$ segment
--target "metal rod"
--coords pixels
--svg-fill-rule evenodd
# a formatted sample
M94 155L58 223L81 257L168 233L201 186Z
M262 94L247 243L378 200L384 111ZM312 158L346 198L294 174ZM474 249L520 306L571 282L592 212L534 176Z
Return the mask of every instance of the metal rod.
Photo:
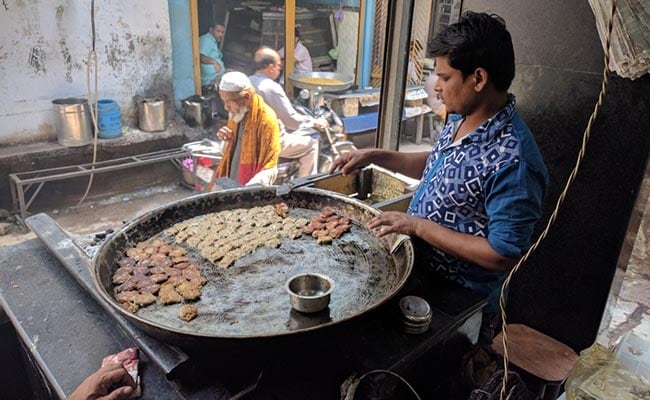
M44 186L45 182L41 182L37 187L35 190L35 191L31 196L29 200L25 206L25 211L29 208L36 197L39 193L43 186Z
M12 206L15 211L18 205L17 188L17 184L13 176L10 175L10 186L12 201Z
M85 163L83 164L51 168L34 171L29 171L10 174L10 176L20 177L24 178L29 177L38 176L42 173L53 172L58 172L70 170L74 170L78 167L88 168L93 166L93 163ZM155 158L164 161L170 158L162 158L159 156L168 156L172 158L183 156L185 156L189 153L181 148L169 150L164 150L138 155L141 157L145 156L151 158ZM98 167L106 165L117 164L127 161L132 161L134 160L133 156L128 156L114 159L96 162L94 165Z
M25 201L24 192L22 186L22 184L18 184L18 197L20 210L21 218L24 220L26 217L26 212Z
M136 166L149 164L166 161L181 157L187 156L188 152L183 152L178 154L172 154L155 158L141 159L127 163L115 165L109 165L103 166L97 165L94 171L87 170L83 170L68 172L46 176L30 178L21 181L26 184L65 179L87 175L92 172L96 174L101 173L111 172ZM46 172L50 170L42 170Z

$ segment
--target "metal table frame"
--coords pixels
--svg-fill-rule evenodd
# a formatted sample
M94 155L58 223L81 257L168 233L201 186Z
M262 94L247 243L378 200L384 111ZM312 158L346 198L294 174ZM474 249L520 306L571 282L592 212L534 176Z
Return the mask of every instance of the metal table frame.
M9 174L13 208L20 212L21 223L26 217L27 211L39 193L46 182L61 180L90 175L118 171L124 169L167 161L172 161L175 165L180 166L180 159L191 155L182 148L175 148L109 160L83 164L15 173ZM181 179L179 167L179 179Z

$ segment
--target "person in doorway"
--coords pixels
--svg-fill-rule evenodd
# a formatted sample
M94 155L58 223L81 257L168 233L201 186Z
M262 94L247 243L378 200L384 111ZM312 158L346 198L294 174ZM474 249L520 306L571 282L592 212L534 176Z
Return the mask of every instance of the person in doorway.
M424 83L424 89L427 94L427 103L430 107L432 112L438 116L442 119L446 119L446 112L445 107L435 89L438 79L437 75L433 70L427 78Z
M281 85L275 81L280 75L282 71L282 63L279 53L269 47L261 47L254 54L255 73L249 77L258 94L262 96L264 100L276 113L281 123L281 134L280 138L281 148L280 158L299 158L301 164L296 177L302 177L317 174L318 148L318 138L313 138L309 135L304 135L299 133L300 128L310 127L323 128L329 124L323 119L315 119L307 115L302 114L295 110Z
M135 390L136 386L131 377L124 367L119 364L108 364L87 377L75 390L68 398L68 400L94 400L98 399L109 400L114 400L129 399Z
M498 324L498 297L505 275L530 246L534 225L541 218L543 200L548 183L548 172L532 134L516 110L515 96L508 92L515 71L514 54L511 37L503 20L498 16L484 13L466 12L457 23L450 25L434 38L429 50L435 58L435 71L439 78L434 88L450 114L459 114L445 125L439 141L429 153L403 153L378 149L365 149L343 155L333 163L331 171L339 169L345 175L356 173L362 168L373 163L421 180L406 212L385 212L370 221L367 228L378 229L377 236L395 233L411 235L415 242L417 268L426 267L488 298L479 340L483 344L490 344Z
M227 125L221 128L217 133L217 137L225 142L222 158L217 169L216 177L228 177L243 185L261 184L265 186L273 184L277 176L277 167L280 150L280 127L275 113L255 91L248 77L243 73L234 71L224 74L219 84L219 94L229 115Z
M431 137L435 145L436 138L439 138L440 133L444 127L447 117L446 109L434 88L436 87L438 78L435 72L432 71L424 82L424 89L427 94L427 102L431 109L431 119L432 117L430 128L432 130Z
M219 79L225 72L225 67L223 61L223 55L220 49L219 45L224 36L225 30L224 24L217 23L210 27L208 32L199 37L199 45L201 69L201 81L203 96L213 92Z
M312 60L308 49L304 45L300 39L300 30L296 27L294 31L295 33L294 64L294 72L312 72ZM285 53L284 47L280 49L279 48L278 53L283 60L285 56Z

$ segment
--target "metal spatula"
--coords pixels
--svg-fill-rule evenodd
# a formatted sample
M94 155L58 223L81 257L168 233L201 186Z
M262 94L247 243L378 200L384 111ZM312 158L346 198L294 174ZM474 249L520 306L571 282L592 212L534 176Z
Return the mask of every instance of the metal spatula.
M284 184L278 186L276 190L276 196L283 196L287 194L292 190L296 188L308 185L333 177L337 176L341 174L340 172L336 172L332 174L326 173L321 173L305 177L299 178L294 179Z

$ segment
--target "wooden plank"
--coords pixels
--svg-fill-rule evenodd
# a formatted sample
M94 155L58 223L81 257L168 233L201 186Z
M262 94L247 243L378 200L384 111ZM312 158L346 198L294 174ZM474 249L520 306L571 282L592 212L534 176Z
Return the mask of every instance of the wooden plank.
M553 338L527 326L519 324L509 324L507 328L507 345L509 362L544 380L554 382L564 380L577 360L578 356L570 347ZM499 354L503 355L502 331L493 340L492 348Z
M293 85L291 81L288 77L293 73L294 69L295 31L294 33L295 25L295 19L296 11L295 13L296 1L294 0L285 0L285 47L284 70L285 92L291 96L293 93Z

